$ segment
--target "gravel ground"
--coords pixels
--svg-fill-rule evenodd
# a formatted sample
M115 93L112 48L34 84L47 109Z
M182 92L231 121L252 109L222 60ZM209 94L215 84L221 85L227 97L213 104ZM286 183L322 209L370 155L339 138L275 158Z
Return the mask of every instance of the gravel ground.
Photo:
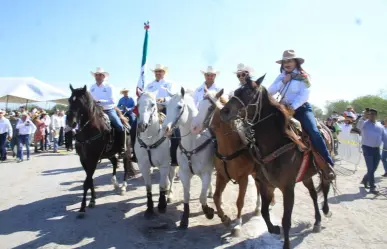
M97 206L93 209L88 209L85 219L76 219L82 195L82 185L85 175L76 155L63 152L59 154L44 154L34 155L31 161L17 163L12 159L0 166L0 248L149 248L242 248L251 249L282 248L282 242L278 236L268 234L263 218L253 216L256 198L255 188L252 180L247 191L243 219L244 223L242 236L238 238L230 237L230 230L222 225L218 217L208 221L203 215L198 198L201 184L199 178L194 177L191 188L191 206L190 226L188 230L177 230L183 207L183 194L181 182L174 184L175 200L168 207L167 214L159 214L155 220L144 220L143 213L146 208L145 190L141 176L128 181L128 192L123 196L117 195L110 182L112 167L106 160L102 162L94 176L97 195ZM363 161L355 174L350 173L354 166L343 164L339 168L341 173L338 177L337 184L339 191L335 197L331 191L329 202L333 215L330 219L323 217L323 228L320 234L311 233L314 220L312 201L302 183L297 185L295 206L292 219L291 244L293 248L354 248L387 248L387 240L384 226L387 222L387 215L385 211L387 207L387 179L379 177L383 172L381 164L376 174L381 194L377 196L368 193L359 184L365 169ZM227 187L223 199L225 213L235 219L236 213L235 203L238 187L230 183ZM282 215L282 194L276 190L276 203L271 212L272 222L279 225ZM158 170L153 173L155 206L158 198ZM122 166L118 172L118 179L122 179ZM209 205L214 206L210 198Z

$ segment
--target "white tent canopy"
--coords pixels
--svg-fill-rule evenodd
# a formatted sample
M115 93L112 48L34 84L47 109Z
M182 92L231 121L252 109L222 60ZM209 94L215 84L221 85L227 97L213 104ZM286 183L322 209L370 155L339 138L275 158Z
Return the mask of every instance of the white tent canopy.
M43 102L47 101L54 102L62 104L67 104L67 100L71 94L70 94L69 90L66 90L55 87L31 77L5 77L0 79L0 102L18 103L37 102Z

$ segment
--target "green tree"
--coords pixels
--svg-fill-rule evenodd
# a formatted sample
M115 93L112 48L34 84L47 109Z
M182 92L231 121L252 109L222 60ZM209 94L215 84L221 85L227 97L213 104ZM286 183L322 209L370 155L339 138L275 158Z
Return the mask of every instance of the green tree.
M373 108L377 110L379 115L379 119L383 119L387 117L387 99L385 99L379 96L373 95L369 95L360 97L354 99L351 103L354 108L356 112L360 112L364 110L366 108Z
M324 119L324 114L322 109L314 105L312 105L312 109L314 114L316 118L321 119L321 120Z
M335 111L339 114L341 114L346 110L348 105L350 105L350 102L346 100L339 100L337 101L327 101L326 106L325 106L327 111L327 115L330 116Z

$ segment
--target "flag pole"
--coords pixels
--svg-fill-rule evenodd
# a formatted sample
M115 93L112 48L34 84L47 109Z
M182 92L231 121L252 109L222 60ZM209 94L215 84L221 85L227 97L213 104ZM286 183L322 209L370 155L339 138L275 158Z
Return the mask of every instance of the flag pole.
M145 36L144 39L142 55L141 69L140 73L140 77L138 82L136 92L138 96L138 89L139 89L143 90L145 87L145 73L147 61L148 40L148 32L150 27L149 22L150 21L148 21L144 23Z

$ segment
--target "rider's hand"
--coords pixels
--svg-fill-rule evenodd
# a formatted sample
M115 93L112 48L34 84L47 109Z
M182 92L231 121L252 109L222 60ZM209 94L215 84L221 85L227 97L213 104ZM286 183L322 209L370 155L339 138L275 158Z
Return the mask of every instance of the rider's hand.
M288 83L291 79L291 74L286 74L285 78L281 81L285 84Z
M161 103L165 102L165 98L159 98L155 101L157 101L157 103Z

